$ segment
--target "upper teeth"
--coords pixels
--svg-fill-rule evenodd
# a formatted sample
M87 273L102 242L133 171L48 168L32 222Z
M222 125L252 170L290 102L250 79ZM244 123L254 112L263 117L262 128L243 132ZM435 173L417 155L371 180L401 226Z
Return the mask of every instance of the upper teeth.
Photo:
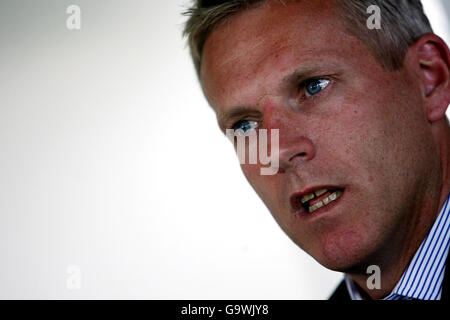
M309 207L309 212L311 213L325 205L337 199L342 195L342 191L338 190L337 190L324 199L320 201Z
M327 192L329 190L325 189L320 189L314 192L316 196L319 196Z
M315 197L314 193L312 193L302 196L301 201L303 203L304 203L314 198Z
M301 201L303 203L304 203L312 199L316 196L318 197L319 196L327 192L329 190L324 188L325 189L319 189L309 194L302 196Z

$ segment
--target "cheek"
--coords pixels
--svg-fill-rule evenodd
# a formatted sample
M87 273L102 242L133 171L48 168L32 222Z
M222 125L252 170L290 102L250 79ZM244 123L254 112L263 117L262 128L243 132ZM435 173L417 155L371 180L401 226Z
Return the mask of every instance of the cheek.
M347 152L357 157L368 170L372 170L377 174L383 174L388 175L397 173L403 176L402 172L411 162L412 158L422 156L423 150L430 148L425 144L420 148L418 143L424 136L425 132L421 131L426 125L421 118L418 108L414 110L410 107L421 103L400 97L401 89L397 90L397 95L391 90L385 89L377 91L369 92L364 98L358 97L351 97L345 107L348 111L337 122L341 124L340 130L346 132L347 136L344 142ZM374 175L369 174L366 180L374 180Z
M367 90L360 91L354 90L341 97L343 98L334 107L333 115L321 121L328 124L327 132L328 130L327 139L320 138L327 143L327 148L332 151L333 157L340 158L348 166L355 170L359 167L368 170L375 170L379 172L383 171L384 156L396 146L395 136L398 128L395 124L396 117L392 114L392 100L389 94ZM374 181L374 175L369 173L364 173L364 180L370 181Z

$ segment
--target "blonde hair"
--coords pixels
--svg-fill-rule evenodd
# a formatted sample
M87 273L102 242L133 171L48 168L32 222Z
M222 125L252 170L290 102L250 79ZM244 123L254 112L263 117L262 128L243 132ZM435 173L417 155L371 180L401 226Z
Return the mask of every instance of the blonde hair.
M345 31L361 40L370 50L372 54L385 69L398 70L403 66L404 57L410 45L424 34L433 32L428 19L424 13L420 0L339 0L339 14L344 24ZM189 17L185 25L183 36L188 37L188 43L196 71L200 74L203 47L210 33L221 24L237 13L248 9L265 2L275 0L231 0L227 1L213 0L195 0L193 6L183 13ZM381 11L381 29L370 30L366 25L368 17L367 8L372 5L377 5ZM310 0L289 0L293 1L312 1ZM276 0L282 2L284 0Z

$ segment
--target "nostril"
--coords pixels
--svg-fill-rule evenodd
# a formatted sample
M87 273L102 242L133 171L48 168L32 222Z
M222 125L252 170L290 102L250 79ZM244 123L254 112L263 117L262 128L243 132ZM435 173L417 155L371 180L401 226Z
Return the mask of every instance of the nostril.
M283 142L284 144L280 143L280 165L288 167L291 166L298 166L311 160L315 158L316 152L315 147L310 139L302 136L298 137L294 136Z
M290 158L290 161L297 157L304 158L308 155L307 154L306 152L302 152L297 154L296 154Z

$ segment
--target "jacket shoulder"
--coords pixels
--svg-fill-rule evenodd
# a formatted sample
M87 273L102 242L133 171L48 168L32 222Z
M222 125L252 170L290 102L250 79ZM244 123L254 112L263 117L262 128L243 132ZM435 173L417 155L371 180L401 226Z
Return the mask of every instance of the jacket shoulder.
M449 267L450 263L450 253L449 251L446 261L446 265L444 273L444 277L442 285L442 289L441 300L445 300L446 301L450 300L450 271Z
M351 300L351 299L347 290L344 279L341 282L329 298L329 300L334 301L342 301Z

